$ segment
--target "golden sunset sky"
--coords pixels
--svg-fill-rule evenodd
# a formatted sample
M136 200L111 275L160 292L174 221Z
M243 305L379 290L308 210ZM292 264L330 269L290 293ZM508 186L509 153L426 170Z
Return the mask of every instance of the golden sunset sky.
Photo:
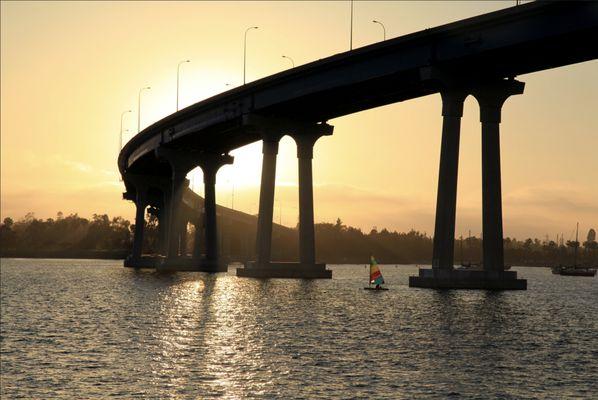
M124 119L125 141L137 131L137 94L141 86L153 87L142 95L141 128L175 111L177 62L190 58L191 62L181 67L180 104L184 107L243 83L243 32L254 24L260 28L248 33L247 78L250 82L291 67L287 55L299 65L349 50L349 1L328 2L1 2L1 216L19 219L31 210L38 217L54 217L58 211L89 216L94 212L133 218L134 205L121 199L123 187L116 169L121 111L132 110ZM563 232L568 240L578 220L583 234L591 227L598 228L598 61L594 61L518 77L526 83L525 94L510 98L503 109L502 138L504 236L552 238ZM440 95L436 95L358 113L329 121L336 128L333 136L321 139L315 147L314 168L316 222L341 220L368 231L373 227L404 231L412 228L433 234L441 132ZM371 20L383 21L389 38L515 5L515 1L413 2L354 2L354 48L382 40L382 28ZM466 102L462 126L456 235L481 232L481 145L478 106L471 96ZM256 214L261 166L261 143L234 150L235 164L222 169L218 176L218 203L231 206L234 188L234 208ZM275 220L291 227L297 223L297 164L294 141L287 137L282 141L278 159ZM191 175L193 187L203 193L201 174Z

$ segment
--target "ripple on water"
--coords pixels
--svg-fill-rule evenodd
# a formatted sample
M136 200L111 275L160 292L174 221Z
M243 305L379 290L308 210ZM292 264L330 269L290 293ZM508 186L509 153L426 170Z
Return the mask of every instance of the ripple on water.
M119 262L86 260L3 260L1 264L1 398L213 398L488 398L589 398L597 391L598 291L595 278L564 279L543 269L520 268L519 273L531 283L527 292L436 291L407 288L407 277L417 271L414 266L381 267L392 290L382 293L363 292L363 266L334 266L334 280L312 281L237 279L233 273L213 276L189 273L167 275L123 269Z

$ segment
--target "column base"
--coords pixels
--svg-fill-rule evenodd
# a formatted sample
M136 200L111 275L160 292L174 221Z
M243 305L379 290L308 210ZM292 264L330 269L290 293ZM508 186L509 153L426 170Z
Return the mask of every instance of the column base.
M494 271L472 270L434 269L419 269L419 276L409 276L409 286L413 287L437 289L472 289L495 290L527 290L527 281L524 279L517 279L517 271Z
M164 260L164 256L143 256L139 258L135 258L130 255L124 260L124 267L130 268L141 269L148 269L146 268L154 269Z
M243 268L237 268L237 277L245 277L263 279L275 278L296 279L331 279L333 271L326 269L326 264L306 264L290 262L274 262L264 265L259 265L255 262L247 262Z
M225 261L219 261L217 262L204 259L199 259L188 257L180 257L169 259L162 256L145 256L136 259L129 256L124 261L124 266L129 268L142 269L154 269L159 272L169 272L186 271L207 272L211 273L220 272L228 272L228 263Z
M208 260L204 258L200 259L189 257L177 257L179 258L165 259L156 266L156 272L174 272L183 271L206 272L210 273L227 272L228 270L228 263L221 260Z

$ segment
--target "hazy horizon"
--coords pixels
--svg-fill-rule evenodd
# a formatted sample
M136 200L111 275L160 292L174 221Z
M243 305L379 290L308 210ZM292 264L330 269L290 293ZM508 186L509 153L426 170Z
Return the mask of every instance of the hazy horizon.
M20 218L30 211L43 218L54 217L58 211L86 216L101 212L133 219L134 205L122 199L123 188L116 166L121 111L132 110L123 121L130 134L137 129L137 90L149 84L153 88L143 94L141 129L175 111L176 64L184 58L192 62L181 67L180 105L185 107L242 83L243 32L248 25L261 27L248 35L247 81L252 81L291 67L283 55L291 56L297 66L349 49L349 2L325 2L73 3L1 2L1 217ZM598 144L598 61L594 61L517 77L526 84L525 94L510 98L504 106L501 135L504 235L519 238L570 235L579 220L581 234L598 227L598 168L596 163ZM335 135L321 139L314 148L315 222L333 222L338 218L367 232L373 227L402 231L413 229L433 235L441 130L440 95L433 95L329 120ZM356 2L355 6L354 48L382 40L382 30L372 19L384 21L389 38L511 6L515 2ZM456 236L481 232L481 167L479 110L473 97L467 98L462 122ZM217 202L231 207L234 187L234 208L253 214L257 212L261 166L261 142L233 151L235 162L218 173ZM293 227L297 221L298 208L296 147L291 138L285 136L279 149L274 220ZM201 174L189 176L198 192L203 193Z

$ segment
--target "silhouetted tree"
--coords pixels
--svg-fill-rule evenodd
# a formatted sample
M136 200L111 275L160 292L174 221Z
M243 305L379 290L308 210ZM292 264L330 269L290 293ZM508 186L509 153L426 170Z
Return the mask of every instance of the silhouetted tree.
M28 254L32 251L127 251L131 248L134 226L122 217L109 218L107 214L94 214L90 220L71 214L66 216L60 211L55 218L37 219L32 212L16 222L10 217L5 218L0 226L0 251L21 251ZM365 234L358 228L345 225L338 217L335 223L319 223L315 225L316 241L316 254L318 261L330 263L368 263L370 254L374 255L380 263L431 263L433 239L426 234L415 230L401 233L383 228L379 230L375 227ZM545 266L572 262L572 252L579 242L567 241L567 247L548 240L543 242L529 238L523 241L507 237L504 241L506 263L516 265L536 265ZM272 260L295 261L298 257L298 230L275 225L273 231ZM460 241L455 241L455 262L480 262L482 258L482 238L469 237L462 240L462 256ZM149 207L144 234L144 253L159 253L159 236L157 210ZM598 246L592 229L584 243L585 251L578 255L578 263L598 264ZM188 235L190 246L194 236L192 230ZM251 230L249 241L251 243L255 231Z

